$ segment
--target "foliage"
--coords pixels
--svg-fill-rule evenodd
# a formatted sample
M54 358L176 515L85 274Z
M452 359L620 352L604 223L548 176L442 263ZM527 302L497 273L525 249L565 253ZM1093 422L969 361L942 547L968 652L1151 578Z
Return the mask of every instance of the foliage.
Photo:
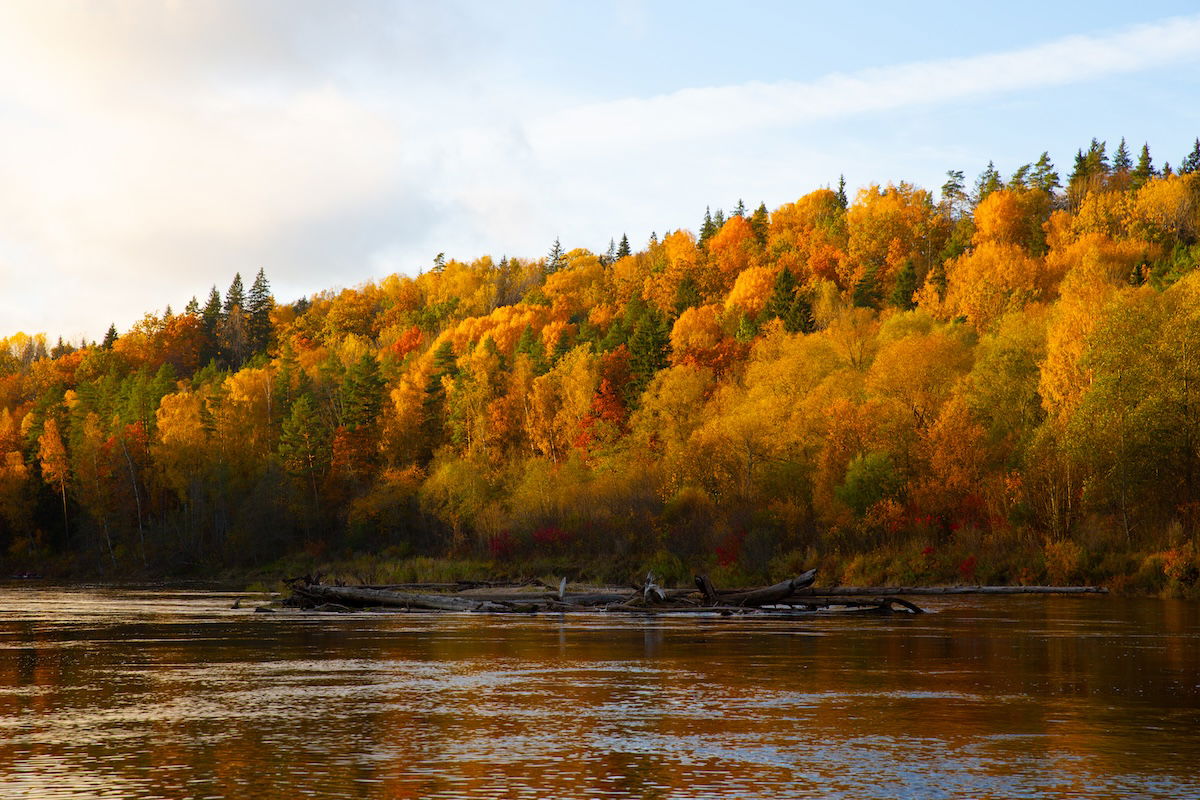
M240 277L179 313L151 314L99 344L48 344L45 335L17 333L0 340L0 558L19 568L151 574L292 559L334 559L368 572L358 553L388 553L377 574L442 574L441 557L605 575L652 564L660 574L684 581L696 569L752 581L819 562L849 581L1080 580L1093 575L1154 591L1195 592L1200 515L1200 173L1158 175L1145 147L1136 161L1122 142L1109 162L1103 141L1081 149L1064 193L1047 154L1005 179L989 164L971 194L962 170L951 170L939 200L909 184L815 191L773 210L709 212L698 235L678 229L636 251L624 236L601 256L555 242L544 259L446 259L415 278L398 275L280 305L261 270L247 291Z

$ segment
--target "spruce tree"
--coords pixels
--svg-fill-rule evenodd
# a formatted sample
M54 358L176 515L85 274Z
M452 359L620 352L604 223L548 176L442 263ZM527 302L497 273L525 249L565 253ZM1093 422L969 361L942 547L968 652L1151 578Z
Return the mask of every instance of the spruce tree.
M744 218L746 215L746 208L742 199L740 197L735 208L732 215L737 217Z
M617 258L623 258L632 254L627 235L623 233L617 252Z
M788 315L795 297L797 285L797 280L789 268L785 267L776 276L772 293L765 306L764 311L768 319L783 319Z
M1127 146L1125 138L1122 137L1113 159L1112 166L1113 171L1118 173L1127 172L1132 168L1132 161Z
M1107 176L1111 170L1109 162L1106 154L1106 142L1092 138L1089 149L1085 157L1087 163L1089 176Z
M219 353L218 333L222 312L222 299L215 285L211 289L207 302L201 313L201 325L203 340L200 357L200 361L206 364L217 357Z
M1179 175L1185 175L1200 172L1200 137L1197 137L1193 148L1187 156L1182 160L1179 170Z
M269 343L271 328L270 314L275 304L264 271L260 268L247 297L248 331L249 335L251 352L257 353L265 351Z
M110 328L108 329L101 345L101 348L105 350L111 350L118 337L118 333L115 324L110 324Z
M670 331L668 322L655 311L647 309L640 316L636 322L628 343L630 354L630 370L632 377L628 389L629 393L626 398L631 407L637 405L640 396L657 371L667 366L670 347Z
M1133 181L1133 187L1138 188L1146 183L1155 175L1155 171L1149 148L1148 143L1144 143L1136 165L1132 173Z
M243 283L239 272L235 274L234 278L228 290L227 290L223 308L224 315L228 316L234 308L246 309Z
M552 274L562 268L565 264L564 252L561 246L559 238L556 238L546 260L545 270L546 274Z
M703 245L716 233L716 226L710 212L710 207L706 206L704 217L700 231L699 244Z
M198 316L200 312L200 308L197 297L193 296L189 301L185 307L185 312L183 313L193 316Z
M843 173L839 178L838 188L836 194L838 205L844 210L848 208L848 199L846 191L846 183Z

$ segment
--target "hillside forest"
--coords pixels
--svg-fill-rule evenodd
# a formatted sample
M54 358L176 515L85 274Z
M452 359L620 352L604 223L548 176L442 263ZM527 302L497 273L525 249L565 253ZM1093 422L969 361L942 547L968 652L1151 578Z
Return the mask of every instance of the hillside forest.
M618 235L603 253L554 245L546 257L435 258L416 278L400 274L284 304L273 299L265 271L176 311L169 307L97 342L74 345L20 332L0 340L0 573L114 577L201 575L341 563L450 573L465 563L496 574L563 573L618 580L651 567L670 580L689 580L693 571L760 580L820 565L823 582L1098 582L1137 591L1195 592L1200 565L1200 142L1175 168L1093 139L1062 178L1046 153L1005 178L991 163L973 183L955 169L937 194L909 184L816 190L780 207L705 212L699 229L655 233L638 249Z

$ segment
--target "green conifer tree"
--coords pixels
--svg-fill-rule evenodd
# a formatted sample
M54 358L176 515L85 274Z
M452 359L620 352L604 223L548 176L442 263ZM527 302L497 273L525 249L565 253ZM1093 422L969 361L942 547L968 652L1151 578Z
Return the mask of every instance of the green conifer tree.
M1151 179L1156 174L1148 145L1148 143L1144 143L1139 156L1137 163L1132 173L1132 183L1134 189L1139 188Z
M1179 175L1185 175L1200 172L1200 137L1196 137L1193 148L1189 153L1182 161L1179 170Z
M1059 175L1048 153L1044 151L1035 163L1030 178L1030 187L1044 191L1053 198L1057 189L1061 187Z
M677 315L682 314L686 309L700 306L703 302L699 287L692 275L688 274L682 279L677 287L674 306Z
M271 335L271 325L270 314L274 307L274 302L264 270L260 268L247 296L247 328L251 353L264 352L268 347Z
M1113 158L1112 167L1114 172L1121 173L1130 171L1133 165L1127 146L1125 138L1123 136L1119 143L1118 148Z
M565 265L565 261L564 252L560 244L560 240L556 238L546 260L545 269L546 274L552 274L556 272Z
M750 226L756 240L761 244L765 244L767 240L769 227L769 215L764 201L754 212L749 221Z
M913 259L906 259L901 269L897 275L894 287L889 299L892 305L903 310L910 310L915 307L913 297L918 287L918 280Z
M1004 188L1004 184L998 171L995 167L993 161L989 161L987 166L976 181L973 200L976 206L980 203L989 195L994 192Z

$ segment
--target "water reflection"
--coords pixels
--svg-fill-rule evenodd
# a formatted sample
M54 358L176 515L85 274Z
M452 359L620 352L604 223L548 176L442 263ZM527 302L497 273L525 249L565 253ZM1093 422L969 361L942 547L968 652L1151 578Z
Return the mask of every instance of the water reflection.
M1200 615L1193 604L1101 598L960 599L934 604L936 613L916 618L820 617L805 620L504 618L437 614L275 617L228 609L233 597L206 593L0 589L0 797L7 798L424 798L489 797L740 798L772 796L869 798L1200 797Z

